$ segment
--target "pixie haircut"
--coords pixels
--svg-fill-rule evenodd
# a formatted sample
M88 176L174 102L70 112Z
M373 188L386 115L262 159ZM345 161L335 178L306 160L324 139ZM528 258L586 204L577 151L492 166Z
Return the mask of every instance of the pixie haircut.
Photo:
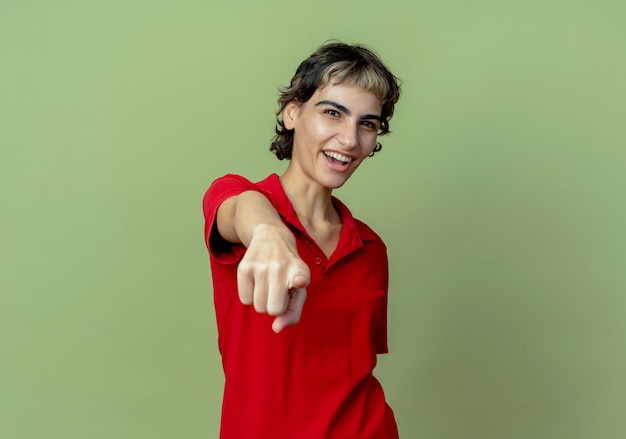
M390 132L389 123L400 95L400 88L397 79L372 50L362 46L333 42L321 46L308 58L300 64L289 85L279 89L279 109L276 114L276 134L273 139L270 148L279 160L291 159L293 144L294 132L286 128L282 119L282 113L287 104L294 101L301 104L307 102L312 96L316 90L329 84L353 84L371 92L380 100L382 106L381 123L378 135L384 135ZM371 155L381 150L382 146L378 141Z

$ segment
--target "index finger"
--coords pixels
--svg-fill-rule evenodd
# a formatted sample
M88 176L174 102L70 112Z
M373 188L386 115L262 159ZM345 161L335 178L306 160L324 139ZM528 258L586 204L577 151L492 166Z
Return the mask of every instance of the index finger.
M272 324L272 328L275 333L279 333L286 327L298 323L300 320L306 297L306 290L303 288L292 289L289 298L289 302L285 313L276 317Z

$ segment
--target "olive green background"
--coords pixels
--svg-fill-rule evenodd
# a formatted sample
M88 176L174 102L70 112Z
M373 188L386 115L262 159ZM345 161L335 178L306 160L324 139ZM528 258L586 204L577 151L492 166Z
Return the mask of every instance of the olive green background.
M367 162L337 194L387 241L391 266L389 333L391 354L381 357L378 370L404 439L620 439L626 436L626 57L626 5L620 1L483 0L371 1L56 1L0 0L0 439L217 438L223 377L217 351L208 259L202 236L201 197L212 179L231 171L259 179L286 167L267 151L274 124L276 88L290 79L298 63L323 41L334 38L373 46L404 83L403 95L382 152Z

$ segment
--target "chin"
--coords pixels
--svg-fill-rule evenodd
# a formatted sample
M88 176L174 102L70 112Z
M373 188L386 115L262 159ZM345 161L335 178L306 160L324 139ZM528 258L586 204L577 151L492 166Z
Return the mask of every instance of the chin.
M333 173L335 172L324 175L319 175L318 183L324 187L331 190L340 188L349 180L353 172L345 173Z
M336 180L323 183L323 186L331 190L340 188L341 187L346 183L348 179L343 179L339 181Z

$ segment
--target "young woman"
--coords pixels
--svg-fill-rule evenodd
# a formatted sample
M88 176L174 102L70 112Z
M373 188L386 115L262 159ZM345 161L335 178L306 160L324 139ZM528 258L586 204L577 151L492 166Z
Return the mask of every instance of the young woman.
M221 439L316 439L327 438L354 439L393 439L398 437L396 423L381 386L372 374L378 354L387 353L387 300L388 270L386 249L382 240L366 225L353 217L347 207L331 194L333 189L341 187L365 159L381 149L377 136L389 133L389 122L400 92L397 80L375 53L361 46L332 43L321 46L299 66L289 86L281 89L276 134L270 150L280 159L291 160L285 172L255 183L236 175L227 175L214 181L204 197L205 236L210 255L219 339L225 378L221 428Z

